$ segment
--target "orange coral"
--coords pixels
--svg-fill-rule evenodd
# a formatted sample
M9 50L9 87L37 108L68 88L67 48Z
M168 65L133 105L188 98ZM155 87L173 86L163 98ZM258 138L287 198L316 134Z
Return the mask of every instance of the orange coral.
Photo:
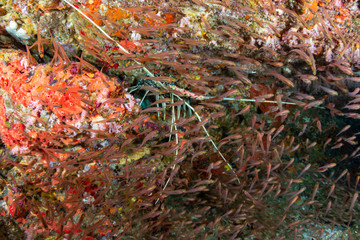
M129 18L130 15L129 14L127 11L121 8L109 8L107 12L106 11L106 15L110 20L115 21L119 20L120 19L124 19Z
M94 0L83 4L84 6L92 12L96 12L98 11L101 4L101 0Z
M6 116L6 111L4 99L0 96L0 132L1 130L1 129L5 128Z
M119 132L132 112L138 108L134 98L121 89L116 80L109 78L98 71L88 71L82 70L82 74L78 74L79 63L73 63L60 71L55 71L48 65L34 65L30 67L26 63L25 52L22 59L15 59L7 64L0 62L0 88L5 93L6 99L0 97L0 133L5 144L12 149L14 154L28 153L30 147L36 145L43 148L54 144L58 147L76 145L81 140L69 137L78 132L81 126L87 126L93 137L96 133L106 131L111 134ZM66 153L46 151L46 155L42 155L43 166L49 166L49 161L62 161L70 156ZM10 116L5 103L11 104L10 109L15 109L16 117ZM112 101L111 98L124 99L120 101ZM112 122L105 121L108 117L112 118Z
M167 24L169 24L175 22L175 19L174 14L169 13L165 13L165 20Z
M2 134L2 138L9 148L13 148L19 145L20 145L23 147L28 147L29 143L28 144L28 140L24 132L25 128L25 126L24 125L20 123L17 123L12 125L11 129L10 129Z
M300 8L298 11L302 16L304 19L305 20L311 20L314 16L312 12L316 12L318 9L319 1L317 0L309 0L311 1L304 0L300 0L298 1L299 7Z

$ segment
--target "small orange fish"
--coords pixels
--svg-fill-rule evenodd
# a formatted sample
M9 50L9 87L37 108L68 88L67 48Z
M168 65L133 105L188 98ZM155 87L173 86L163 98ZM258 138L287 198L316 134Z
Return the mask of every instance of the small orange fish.
M327 199L332 195L335 189L335 184L332 184L331 186L328 194Z
M355 205L356 201L358 197L358 192L355 192L355 194L353 196L350 206L349 212L351 213Z

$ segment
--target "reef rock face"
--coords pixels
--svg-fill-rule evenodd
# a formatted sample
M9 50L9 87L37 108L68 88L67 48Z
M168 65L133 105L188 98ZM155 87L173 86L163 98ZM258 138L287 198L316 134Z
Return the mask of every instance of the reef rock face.
M100 72L80 69L79 63L70 63L68 67L55 69L51 65L35 64L30 64L24 52L11 53L11 58L3 57L4 61L0 63L0 134L3 142L11 149L13 154L25 154L39 151L44 152L46 148L64 149L76 146L76 151L85 151L87 144L83 142L90 138L97 138L99 133L103 135L121 134L123 128L138 111L139 107L133 96L127 93L125 89L114 79L110 78ZM52 158L59 160L67 155L56 153ZM42 153L44 166L49 164ZM2 55L6 55L4 50Z

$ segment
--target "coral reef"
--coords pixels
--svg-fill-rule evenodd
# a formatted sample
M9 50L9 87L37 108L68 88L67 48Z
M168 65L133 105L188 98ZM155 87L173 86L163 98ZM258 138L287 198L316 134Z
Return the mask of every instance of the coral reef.
M0 135L2 140L0 169L1 183L0 213L18 225L29 239L49 239L56 238L79 239L311 239L359 238L359 223L358 184L360 180L359 165L360 72L359 21L359 6L354 1L209 1L205 0L177 1L138 0L130 1L96 0L38 0L26 1L1 1L0 78Z
M62 134L60 148L66 145L73 145L80 141L75 136L86 131L92 131L90 136L95 137L100 133L119 133L129 123L130 115L138 112L136 100L122 88L114 79L110 79L100 72L84 71L79 76L80 67L78 63L73 63L65 69L54 71L56 68L47 65L29 64L26 53L11 53L19 58L9 62L3 61L0 66L1 76L0 82L1 88L1 127L0 132L3 142L11 149L13 154L22 153L28 153L34 150L35 146L41 143L41 147L49 147L55 143L47 139L56 134ZM109 121L104 122L105 118Z

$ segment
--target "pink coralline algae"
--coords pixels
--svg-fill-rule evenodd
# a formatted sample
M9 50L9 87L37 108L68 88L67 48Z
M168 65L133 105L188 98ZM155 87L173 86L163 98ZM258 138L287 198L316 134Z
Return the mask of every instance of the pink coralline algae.
M98 134L122 134L122 128L128 124L130 119L138 112L139 107L133 96L127 93L125 89L114 79L110 78L98 71L82 70L80 75L78 70L80 63L71 63L71 66L55 71L51 65L29 64L25 52L20 52L17 58L7 62L0 62L0 90L1 94L0 101L0 132L2 140L7 147L11 148L13 154L26 154L32 151L49 147L60 149L66 146L74 146L83 140L74 136L78 134L86 135L90 138L96 138ZM60 159L61 154L56 153L57 157ZM46 161L42 162L47 165Z

